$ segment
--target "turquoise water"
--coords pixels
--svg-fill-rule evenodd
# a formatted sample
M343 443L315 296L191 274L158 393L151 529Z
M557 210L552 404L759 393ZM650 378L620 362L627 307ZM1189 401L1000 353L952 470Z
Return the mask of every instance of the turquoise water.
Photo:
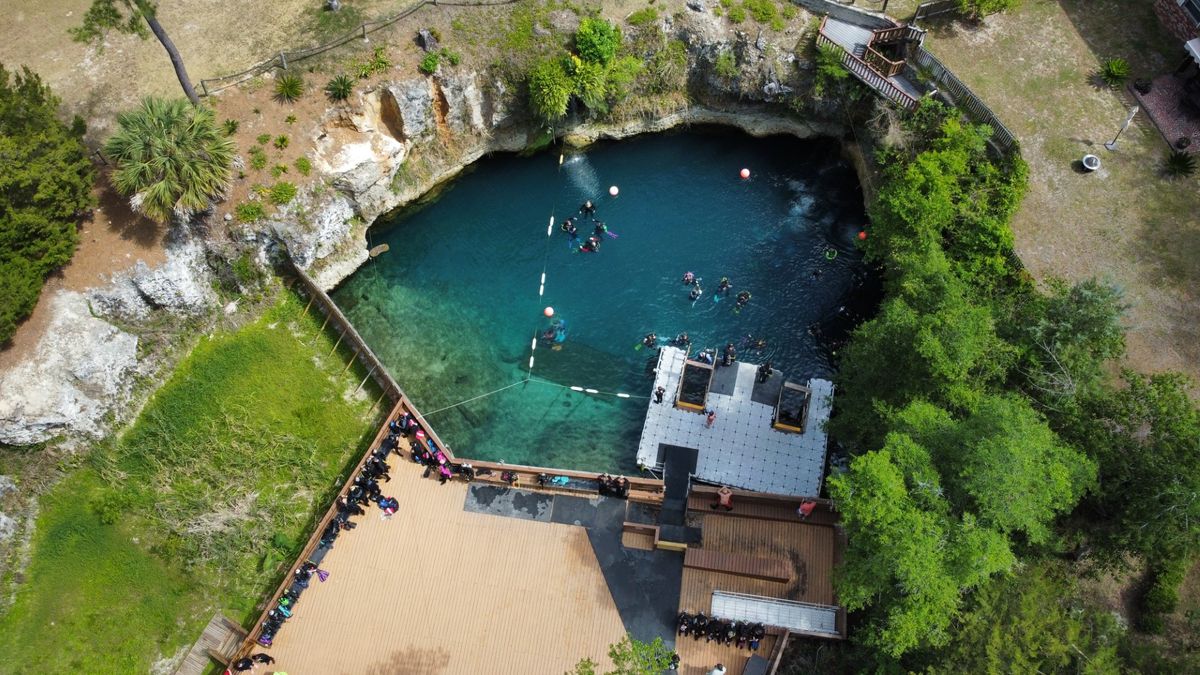
M557 150L530 157L500 156L480 161L429 204L409 209L372 228L370 245L388 243L391 249L346 280L332 296L458 456L555 467L631 472L652 381L647 369L651 351L634 348L652 330L664 340L687 330L695 348L737 343L742 361L771 361L793 381L832 374L831 347L876 293L853 242L865 219L857 179L833 143L777 137L758 139L727 132L656 135L594 146L559 165ZM575 212L586 198L595 201L598 216L617 237L605 238L598 253L575 252L556 223ZM550 305L568 325L568 337L560 351L538 346L532 380L439 413L434 411L526 379L532 336L550 324L541 311ZM680 277L689 270L701 278L704 295L693 304ZM748 307L736 314L733 294L746 289L753 295ZM628 399L570 391L571 385L634 396ZM731 296L713 301L722 275L733 283ZM747 335L767 340L762 350L751 348ZM545 234L552 210L557 219L551 238ZM543 268L546 275L544 298L537 295ZM743 166L753 171L750 181L737 176ZM610 184L621 188L617 199L606 194ZM581 235L590 234L590 223L579 223Z

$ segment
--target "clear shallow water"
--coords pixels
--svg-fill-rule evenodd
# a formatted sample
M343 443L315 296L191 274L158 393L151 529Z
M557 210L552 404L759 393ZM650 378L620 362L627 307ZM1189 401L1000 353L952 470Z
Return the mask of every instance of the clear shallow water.
M633 348L651 330L665 340L687 330L696 348L744 342L748 334L768 341L764 350L738 346L739 359L752 362L771 361L792 380L832 375L831 346L879 294L853 243L865 220L856 175L839 157L836 143L717 132L658 135L594 146L559 165L557 151L528 158L505 156L485 159L443 191L434 203L407 210L371 229L371 246L387 242L391 249L346 280L332 295L405 390L459 456L556 467L631 472L652 379L646 366L651 352ZM606 238L597 254L574 253L557 224L590 198L616 238ZM538 347L532 381L442 412L431 411L525 380L532 336L550 325L541 310L549 304L568 323L568 338L560 352ZM693 304L680 280L686 270L700 276L705 294ZM632 399L576 393L559 384L634 394ZM745 289L754 295L748 307L735 314L733 294ZM713 302L720 278L728 275L734 287L729 297ZM543 265L547 276L544 299L537 296ZM557 221L549 241L545 235L552 208ZM753 171L748 182L737 177L742 166ZM606 195L609 184L621 187L617 199ZM583 221L579 233L589 234L591 222Z

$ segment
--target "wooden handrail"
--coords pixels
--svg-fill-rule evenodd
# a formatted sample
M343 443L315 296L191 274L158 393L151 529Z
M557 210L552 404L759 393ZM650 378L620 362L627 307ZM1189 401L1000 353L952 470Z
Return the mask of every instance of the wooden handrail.
M893 61L889 59L884 55L873 48L868 46L864 54L863 60L872 67L884 77L891 77L901 72L904 66L904 61Z
M915 109L917 105L917 99L913 97L895 85L875 70L872 66L848 51L834 40L824 33L825 19L823 19L816 38L817 46L832 46L842 51L842 63L849 71L869 86L875 89L887 98L909 110Z

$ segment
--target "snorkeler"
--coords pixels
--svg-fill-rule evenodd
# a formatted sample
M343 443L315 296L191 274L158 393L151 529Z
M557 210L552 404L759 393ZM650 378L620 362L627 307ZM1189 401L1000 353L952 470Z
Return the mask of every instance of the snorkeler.
M657 341L658 339L656 333L652 332L646 335L642 342L643 345L647 348L655 348L657 345Z
M740 309L747 305L751 298L751 294L747 291L742 291L737 294L736 301L736 305L738 309Z
M696 277L694 273L688 270L683 276L681 280L683 284L694 284L696 281Z
M578 212L587 217L591 217L594 219L596 208L593 203L589 199L582 204Z
M723 295L727 295L729 291L732 287L732 285L728 277L722 277L720 281L718 286L717 293Z
M598 252L600 244L600 241L597 237L593 236L587 239L587 241L580 245L579 248L580 252L584 252L591 253Z

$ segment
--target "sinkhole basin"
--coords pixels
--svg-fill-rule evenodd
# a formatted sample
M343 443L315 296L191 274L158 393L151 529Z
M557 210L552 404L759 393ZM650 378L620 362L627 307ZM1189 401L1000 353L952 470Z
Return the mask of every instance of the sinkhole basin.
M874 312L880 295L878 278L865 267L854 241L866 222L857 178L833 141L773 137L758 139L733 131L707 129L598 144L562 160L557 149L529 157L497 156L482 159L431 200L380 220L369 230L369 245L389 244L389 252L367 262L331 295L456 456L550 467L631 473L652 384L653 350L638 348L649 331L664 341L686 330L695 349L736 344L741 361L771 363L793 381L833 376L837 346L857 322ZM592 233L591 221L576 212L590 198L609 231L597 253L581 253L557 224L574 215L582 238ZM551 322L542 312L549 305L567 325L567 339L558 350L530 344ZM700 278L704 294L694 303L681 279L688 270ZM723 275L732 281L732 293L720 298L716 290ZM750 304L736 312L735 293L751 292ZM598 395L574 391L572 386L597 390ZM750 180L740 178L741 168L750 168Z

